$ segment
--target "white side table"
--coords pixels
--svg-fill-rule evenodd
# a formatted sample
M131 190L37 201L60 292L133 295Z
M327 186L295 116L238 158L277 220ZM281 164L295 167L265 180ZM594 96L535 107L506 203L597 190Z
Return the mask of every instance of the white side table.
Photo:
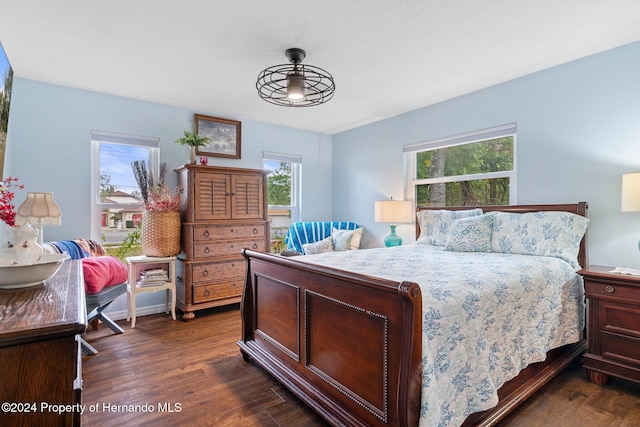
M128 313L127 320L131 319L131 328L135 328L136 316L136 294L146 292L155 292L165 290L165 312L169 314L169 294L171 294L171 313L173 320L176 320L175 310L176 300L176 257L158 257L137 256L133 257L127 257L126 260L129 266L129 277L127 285L127 297ZM158 285L148 285L142 286L138 283L142 272L156 269L162 269L167 271L168 280Z

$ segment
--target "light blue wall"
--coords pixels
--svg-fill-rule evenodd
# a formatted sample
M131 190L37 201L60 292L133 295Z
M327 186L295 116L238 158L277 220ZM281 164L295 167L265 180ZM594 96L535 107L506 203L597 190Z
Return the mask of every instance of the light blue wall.
M370 246L382 245L382 240L388 232L388 225L374 223L374 201L389 198L403 198L403 146L466 132L516 122L517 126L517 203L552 203L588 201L591 221L588 233L590 263L640 268L640 253L637 246L640 235L640 213L620 213L621 174L640 170L640 42L625 46L523 77L464 96L342 133L333 136L333 218L346 218L358 221L367 228L362 245ZM397 228L407 243L414 240L414 225L402 225Z
M15 77L12 94L5 176L17 176L27 188L16 195L16 204L20 204L28 191L53 192L62 213L62 227L47 226L44 230L44 240L51 241L90 236L90 195L91 158L90 137L92 130L156 137L160 139L160 158L172 169L188 161L189 149L172 142L186 129L191 129L194 111L175 107L48 84ZM245 120L241 117L229 117L242 122L242 156L240 160L210 158L210 164L216 165L251 168L262 168L262 152L267 151L301 155L303 160L302 204L307 214L323 220L330 220L332 216L331 172L332 150L330 135ZM140 306L158 304L162 301L160 293L139 295ZM126 304L118 300L109 311L125 310ZM167 177L169 185L177 185L177 176L170 172ZM209 114L205 111L197 111L201 114Z
M62 227L46 227L45 240L65 239L74 236L86 236L90 233L89 211L91 203L89 179L91 172L90 149L90 131L96 130L160 138L161 161L167 163L170 169L180 166L188 160L188 148L172 142L186 129L191 129L194 111L174 107L16 78L14 81L8 137L7 173L20 178L27 191L50 191L61 208L63 216ZM240 160L211 158L209 165L255 168L262 168L262 151L302 155L304 176L302 185L303 195L302 203L306 211L322 219L331 220L331 187L330 183L332 155L331 136L324 134L235 118L242 121L242 151ZM176 174L171 173L166 177L170 185L177 184Z
M634 43L432 106L332 136L235 118L242 121L242 160L214 159L213 164L260 169L262 150L295 154L303 156L303 219L346 219L358 221L367 228L362 241L365 247L381 245L389 226L374 223L373 202L390 197L403 198L403 145L514 122L518 125L517 168L518 203L589 202L591 223L588 236L591 263L640 268L640 254L636 246L640 237L640 213L620 213L620 180L623 173L640 170L640 43ZM18 176L30 191L52 191L63 212L63 226L45 228L45 240L56 240L89 234L90 188L90 130L99 130L160 138L161 159L172 168L181 165L188 157L187 149L172 142L183 130L190 127L194 112L184 109L15 78L10 116L6 175ZM414 225L402 225L397 228L407 243L414 240ZM148 295L154 299L142 302L148 306L161 303L160 295ZM111 311L123 310L124 304L114 305Z

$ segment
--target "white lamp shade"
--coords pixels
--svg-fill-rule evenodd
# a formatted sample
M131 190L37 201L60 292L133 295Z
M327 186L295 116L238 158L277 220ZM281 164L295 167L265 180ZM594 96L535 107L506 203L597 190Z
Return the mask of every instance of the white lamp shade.
M405 201L388 200L384 201L375 201L375 222L398 223L409 223L413 221L414 217L411 201Z
M16 213L16 222L22 224L26 223L40 225L61 225L61 213L59 208L53 199L52 193L38 192L29 192L25 201L21 204Z
M633 212L640 211L640 172L625 174L622 177L622 193L621 212Z

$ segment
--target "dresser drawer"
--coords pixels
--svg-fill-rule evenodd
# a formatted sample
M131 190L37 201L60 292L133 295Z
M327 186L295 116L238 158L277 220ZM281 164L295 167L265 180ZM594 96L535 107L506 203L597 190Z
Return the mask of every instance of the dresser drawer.
M636 286L627 286L619 284L587 280L585 282L585 290L587 298L602 298L600 297L621 299L629 302L640 303L640 289Z
M635 343L638 347L640 353L640 306L616 304L612 302L602 301L599 305L599 329L604 332L632 337L636 339Z
M240 238L257 238L266 236L266 226L263 222L259 224L222 225L199 225L193 226L193 237L195 242L219 240L226 240Z
M214 280L219 280L231 278L243 278L245 265L244 263L244 259L240 258L240 259L228 261L201 263L192 265L192 282L197 283Z
M242 240L215 242L208 242L194 243L193 257L196 259L208 258L213 257L235 255L235 256L240 255L242 247L258 251L265 251L266 247L266 242L264 238L261 239L251 240L250 239Z
M215 300L238 296L242 295L243 281L242 277L235 280L226 280L218 282L206 284L193 284L193 303L195 304L207 302Z
M613 359L628 365L640 367L640 338L636 338L605 332L602 336L602 356L608 359Z

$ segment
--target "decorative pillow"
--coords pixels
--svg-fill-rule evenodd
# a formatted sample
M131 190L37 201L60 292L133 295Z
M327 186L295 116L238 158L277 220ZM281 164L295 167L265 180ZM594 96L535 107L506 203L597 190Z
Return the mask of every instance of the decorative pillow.
M494 219L494 215L481 215L472 217L457 219L452 222L444 249L449 251L468 252L491 252L491 246L492 227Z
M105 287L120 284L126 282L128 278L128 268L122 261L112 256L100 256L92 257L82 258L82 265L84 277L85 289L85 294L94 294L99 292Z
M333 249L336 251L350 250L359 249L363 230L362 226L354 230L350 230L334 229L331 236L333 243Z
M452 222L457 219L482 215L482 209L478 209L456 211L452 210L422 210L417 213L417 218L421 232L419 237L416 243L443 246L445 245Z
M287 257L290 257L302 255L304 254L300 252L295 250L285 249L287 250L282 251L280 255Z
M316 254L333 251L333 240L331 236L316 242L304 244L303 243L302 248L305 255Z
M491 213L494 217L493 230L491 240L491 250L495 252L558 257L568 262L575 267L580 268L577 259L581 240L586 231L589 219L576 214L565 212L546 211L520 214L516 213L497 212Z
M89 256L102 256L106 255L106 252L100 243L96 241L91 239L79 238L74 241L83 249L83 251L89 254Z

